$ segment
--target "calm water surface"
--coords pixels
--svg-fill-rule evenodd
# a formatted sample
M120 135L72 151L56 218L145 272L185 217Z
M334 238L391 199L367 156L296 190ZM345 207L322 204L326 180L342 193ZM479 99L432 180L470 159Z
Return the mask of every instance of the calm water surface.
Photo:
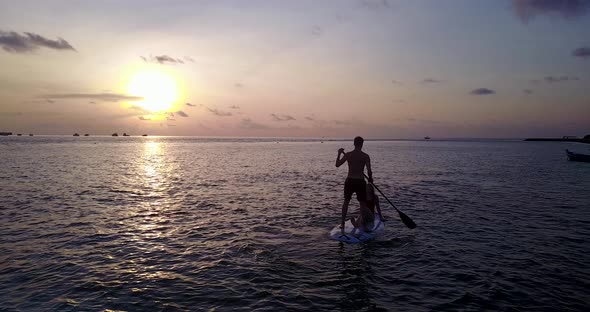
M565 161L565 148L587 150L589 146L558 143L503 141L471 142L415 141L365 142L365 150L371 155L376 184L419 225L415 230L406 229L385 201L381 201L387 218L386 233L376 241L350 246L328 239L328 231L338 222L346 169L333 167L338 147L352 148L352 142L285 141L182 138L40 137L0 137L0 311L96 311L113 310L136 311L390 311L469 310L532 311L587 310L590 303L590 164Z

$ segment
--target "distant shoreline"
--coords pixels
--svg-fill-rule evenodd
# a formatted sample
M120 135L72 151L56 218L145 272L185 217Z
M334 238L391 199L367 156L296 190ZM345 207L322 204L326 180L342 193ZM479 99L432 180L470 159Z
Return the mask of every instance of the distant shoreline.
M528 138L523 141L535 141L554 142L571 142L586 143L590 144L590 140L579 138Z

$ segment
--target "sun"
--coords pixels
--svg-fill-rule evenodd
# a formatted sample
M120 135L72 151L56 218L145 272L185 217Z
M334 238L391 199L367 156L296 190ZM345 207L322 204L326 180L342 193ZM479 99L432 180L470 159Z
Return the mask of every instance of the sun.
M134 72L129 78L126 89L129 95L144 98L133 104L153 113L164 112L171 110L175 104L179 99L179 89L178 84L174 76L167 72L155 69L145 69Z

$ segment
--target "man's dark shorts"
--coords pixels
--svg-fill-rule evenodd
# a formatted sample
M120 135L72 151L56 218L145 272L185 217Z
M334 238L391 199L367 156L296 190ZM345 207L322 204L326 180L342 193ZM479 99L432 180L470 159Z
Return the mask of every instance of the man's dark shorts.
M364 202L366 201L366 183L364 179L357 179L347 178L345 182L344 189L344 194L345 200L350 200L352 197L352 193L356 193L358 202L359 201Z

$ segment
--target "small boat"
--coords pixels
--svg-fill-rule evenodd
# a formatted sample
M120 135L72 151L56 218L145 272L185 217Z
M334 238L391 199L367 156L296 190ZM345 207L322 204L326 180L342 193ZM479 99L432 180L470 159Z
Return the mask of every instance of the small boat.
M0 136L8 136L12 135L12 132L0 132Z
M572 152L567 149L566 148L566 153L569 160L572 161L586 162L590 162L590 155Z
M426 140L432 139L428 136L424 137L425 141Z
M123 133L123 136L128 137L126 136L131 136L126 133Z
M30 136L35 136L32 134L32 133L28 135Z
M143 137L147 137L149 135L145 134L142 134Z
M77 133L74 133L73 136L77 136L75 137L81 136Z
M84 134L85 137L88 137L90 135L88 134Z
M22 134L20 133L18 133L17 136L22 136Z
M118 133L113 133L112 135L113 137L117 137L118 135Z

